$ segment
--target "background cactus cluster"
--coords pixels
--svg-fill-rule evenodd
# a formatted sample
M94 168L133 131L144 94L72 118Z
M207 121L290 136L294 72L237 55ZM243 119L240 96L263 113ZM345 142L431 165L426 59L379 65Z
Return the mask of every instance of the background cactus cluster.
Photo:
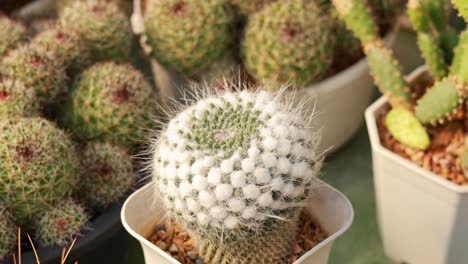
M153 161L151 166L155 183L155 195L161 198L170 216L174 218L187 229L198 244L200 253L207 263L263 263L267 260L275 263L286 257L290 252L291 244L295 237L298 217L304 203L308 196L321 165L321 156L316 152L318 133L307 131L308 121L303 119L300 110L293 107L278 95L267 92L236 91L223 94L213 94L209 92L198 99L196 104L185 109L172 119L153 146ZM201 90L210 90L208 86Z
M115 2L95 0L65 2L58 18L43 30L34 35L19 22L4 17L0 18L0 131L0 210L0 261L10 256L17 242L17 225L35 236L35 242L42 246L64 245L87 228L89 219L96 213L118 201L134 183L134 171L131 153L140 143L152 115L156 114L157 99L152 87L144 80L143 75L130 64L128 58L132 36L128 18Z
M431 142L427 127L442 125L455 120L466 120L467 116L466 112L468 91L468 51L468 34L466 30L459 34L448 24L447 12L444 0L409 0L408 5L408 12L418 36L418 44L435 81L433 87L428 87L423 95L418 95L408 84L402 74L398 64L377 33L377 27L364 1L333 0L334 5L347 25L361 41L368 58L373 76L382 93L388 97L392 109L386 116L385 124L391 134L401 143L412 148L424 150L430 146ZM466 1L453 1L454 6L459 10L461 15L466 19ZM459 155L461 161L467 159L462 159L463 155Z
M204 75L212 76L219 73L218 79L224 76L228 78L237 77L240 72L246 71L253 81L259 83L269 83L272 89L278 89L282 83L289 82L304 85L320 80L347 67L362 56L359 43L338 18L337 13L330 1L287 0L283 1L267 0L240 1L235 0L148 0L144 12L145 35L144 40L150 49L150 55L160 63L173 70L195 80L205 80ZM402 5L400 0L372 0L371 5L375 15L378 19L382 35L388 32ZM215 72L210 65L217 65Z

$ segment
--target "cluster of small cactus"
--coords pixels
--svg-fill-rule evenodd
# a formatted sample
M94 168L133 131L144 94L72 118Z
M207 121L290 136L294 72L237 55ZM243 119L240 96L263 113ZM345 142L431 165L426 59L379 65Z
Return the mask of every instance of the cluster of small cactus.
M304 85L323 79L332 69L333 64L343 65L348 62L336 63L336 60L351 61L361 54L359 42L346 29L337 17L330 1L284 0L285 1L264 0L240 1L236 0L148 0L144 12L145 32L142 38L148 48L150 55L163 65L194 80L203 80L205 74L210 72L211 66L224 59L226 54L234 54L233 68L242 65L254 82L268 84L272 89L277 89L287 82ZM373 0L372 5L373 9L386 14L376 14L376 16L387 19L394 16L400 5L400 0ZM231 76L230 67L227 67L226 77ZM353 59L342 58L342 54ZM347 50L342 53L336 49ZM350 49L351 45L358 49Z
M34 233L35 241L42 246L64 245L87 228L89 220L97 209L104 209L120 199L134 182L133 164L129 154L144 135L144 129L148 127L151 115L155 114L157 101L151 87L141 74L127 62L132 35L128 18L115 3L101 0L79 0L64 6L57 21L33 36L17 22L1 17L0 24L0 167L0 260L8 258L17 242L17 225Z
M429 125L435 126L457 119L465 119L465 109L468 93L468 68L466 64L468 60L468 32L463 32L459 35L447 24L447 13L444 0L409 0L408 5L408 12L418 36L418 44L430 70L434 77L436 83L415 101L411 88L404 78L398 64L377 33L377 29L364 1L354 0L333 0L334 4L347 25L361 41L366 52L373 76L382 93L387 96L393 108L386 117L385 123L390 132L399 142L412 148L424 150L430 146L430 138L424 126ZM452 1L463 16L466 11L466 3L462 1Z
M207 92L193 105L188 107L173 118L153 145L153 160L151 165L157 197L161 197L169 215L186 228L199 245L199 251L207 263L275 263L288 255L297 224L297 218L310 191L321 164L321 158L316 151L318 134L307 130L308 121L302 118L302 113L281 97L265 91L256 92L248 91L235 91L222 94ZM204 86L203 90L213 90Z

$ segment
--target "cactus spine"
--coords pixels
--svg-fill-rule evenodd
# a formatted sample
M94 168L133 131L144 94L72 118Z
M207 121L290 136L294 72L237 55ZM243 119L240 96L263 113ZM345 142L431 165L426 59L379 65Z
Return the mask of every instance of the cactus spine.
M27 86L19 80L4 79L0 81L0 120L9 117L27 117L40 116L42 108L43 107L40 103L38 97L37 99L36 91L33 87Z
M10 210L18 224L25 224L38 213L46 210L49 205L60 200L69 195L75 188L77 180L77 156L72 143L65 134L51 123L41 118L12 118L0 120L0 163L0 196L3 204Z
M253 0L249 1L241 0L228 0L230 4L231 4L236 8L239 13L240 14L244 16L248 16L256 12L257 12L263 8L267 5L276 1L277 0Z
M0 261L2 261L8 257L13 253L13 250L17 244L17 233L16 226L10 213L0 204L0 257Z
M83 151L81 162L81 174L78 194L87 206L94 208L103 208L108 206L113 203L118 201L131 186L134 178L133 172L132 161L126 150L112 145L108 143L89 143Z
M11 20L8 17L4 16L0 13L0 58L7 53L7 51L15 47L19 43L23 41L27 38L27 35L25 27L19 23Z
M89 218L86 213L83 207L70 199L66 199L42 212L37 221L34 223L36 240L43 246L51 246L55 245L64 246L74 238L72 237L80 235L80 231L86 227Z
M313 185L313 180L321 165L321 157L316 154L318 134L306 130L307 123L302 117L301 113L281 98L265 91L259 92L242 91L213 95L209 93L201 98L196 104L187 108L170 121L167 127L154 144L152 169L156 192L162 199L169 215L188 229L199 245L201 254L208 263L259 263L280 261L289 254L291 242L294 238L298 215Z

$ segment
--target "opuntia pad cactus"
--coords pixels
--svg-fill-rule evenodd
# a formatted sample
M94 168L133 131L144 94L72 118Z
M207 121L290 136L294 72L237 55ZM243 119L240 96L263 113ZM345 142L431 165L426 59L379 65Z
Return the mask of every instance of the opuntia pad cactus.
M207 66L212 62L222 56L232 41L232 34L233 13L227 5L224 0L149 0L147 3L147 9L145 15L145 26L146 42L151 48L151 56L155 58L158 62L174 70L189 76L193 76L199 74L203 68Z
M8 50L15 47L19 43L27 38L27 35L25 27L19 23L12 20L5 16L0 13L0 57L6 54Z
M129 64L117 64L113 62L98 63L87 69L75 83L72 95L65 118L65 125L74 132L76 136L86 141L95 139L110 142L118 145L131 146L143 139L145 131L152 123L151 116L156 113L157 103L157 98L151 87L142 74Z
M32 117L41 115L42 106L36 94L36 91L33 87L24 85L25 84L18 80L5 79L1 80L0 78L0 120L9 117Z
M313 181L321 164L321 158L316 152L317 134L306 130L307 122L303 119L299 110L294 108L280 97L264 91L258 92L243 91L214 96L207 96L179 114L172 120L154 145L154 156L152 166L156 194L161 196L168 213L186 228L196 240L200 253L207 263L275 263L288 255L292 241L295 237L295 229L298 215L311 190Z
M322 78L332 63L335 40L332 34L334 22L330 16L313 1L297 0L279 1L267 6L259 12L252 15L249 19L245 31L244 39L241 44L241 51L246 69L256 80L277 83L292 82L303 85Z
M11 215L7 212L5 208L0 205L0 261L1 261L8 257L12 254L14 248L17 243L17 227L13 220Z
M43 246L48 246L57 245L64 246L68 244L75 236L79 236L81 231L87 227L89 217L82 206L71 199L66 199L42 212L41 213L34 225L35 231L35 239Z
M12 118L0 120L0 148L0 201L10 210L18 224L25 224L38 213L45 210L49 205L62 199L71 193L75 188L77 180L77 172L78 158L72 143L64 132L57 128L50 122L41 118Z
M95 61L114 60L123 60L127 58L129 54L132 36L129 20L125 14L119 9L115 2L109 2L97 0L84 0L82 1L74 1L65 7L60 17L60 22L63 27L72 29L78 33L82 40L84 47L88 49L90 53L90 57Z
M132 164L132 160L126 150L108 143L89 143L84 149L81 160L81 174L78 194L83 202L88 206L94 208L101 208L106 207L115 202L129 189L134 181L134 176Z
M66 75L65 74L65 66L62 60L53 56L50 50L31 44L24 44L9 52L0 63L0 71L4 77L14 80L20 81L27 87L35 87L37 97L40 102L46 104L53 102L54 100L63 88Z

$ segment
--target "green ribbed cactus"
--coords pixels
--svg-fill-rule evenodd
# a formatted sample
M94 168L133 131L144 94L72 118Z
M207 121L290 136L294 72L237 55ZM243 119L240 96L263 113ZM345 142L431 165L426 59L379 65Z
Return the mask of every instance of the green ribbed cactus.
M17 227L13 220L13 219L9 212L0 204L0 261L2 261L14 253L14 249L17 244Z
M257 92L243 91L212 95L208 91L196 104L185 109L172 119L153 146L153 156L152 169L155 185L155 192L162 200L169 216L185 227L196 241L201 255L207 263L276 263L283 260L290 252L291 243L295 238L298 216L310 192L322 162L321 156L317 154L318 134L307 129L308 123L302 116L300 109L296 109L283 97L264 91ZM210 87L202 87L202 90L210 90Z
M455 45L457 37L452 37L453 30L448 27L446 14L443 1L435 0L411 0L408 5L410 16L418 33L419 43L427 62L438 81L417 101L414 107L414 102L411 96L411 92L398 67L396 61L388 50L383 46L383 42L376 32L376 26L368 9L364 2L359 0L333 0L334 5L347 25L363 43L364 49L368 57L369 64L375 81L383 93L389 97L390 102L394 108L402 107L410 110L414 108L414 112L415 118L406 118L413 120L409 123L414 124L415 120L427 124L443 123L451 119L460 111L466 101L468 81L468 51L468 33L462 33L457 47L453 53L453 64L448 72L447 60L451 56L446 50L451 45ZM391 121L387 121L387 126L401 127L401 124L391 124ZM402 136L395 134L393 129L393 135L401 140ZM406 138L414 138L416 135L407 135ZM408 133L416 130L408 129Z
M72 96L66 108L64 119L65 125L79 138L86 141L93 140L107 141L119 145L131 147L143 139L146 130L152 123L151 117L156 113L158 100L150 85L141 73L129 64L119 64L112 62L98 63L87 69L74 84Z
M83 202L88 206L92 208L103 208L108 206L113 203L118 201L131 186L134 181L134 177L132 161L130 156L125 149L106 143L95 142L97 143L89 143L84 150L81 159L81 167L80 171L81 175L78 194Z
M73 30L77 32L83 42L84 48L88 49L90 53L90 58L95 61L116 60L123 60L127 59L129 55L132 36L132 33L128 17L122 12L114 2L109 2L98 0L82 0L76 1L66 6L60 16L60 24L65 28Z
M147 5L144 22L145 26L146 42L151 48L151 56L155 58L158 62L174 70L189 76L194 76L198 74L206 67L224 54L233 40L233 35L232 26L234 17L232 11L224 0L148 0Z
M5 79L6 78L21 82L27 87L33 87L40 102L46 104L52 103L57 96L64 88L65 80L66 78L64 61L54 55L49 49L33 44L24 44L9 52L0 62L0 71Z
M332 33L334 22L327 12L312 1L296 0L280 1L271 4L249 18L241 45L241 51L246 69L255 79L261 82L283 83L290 82L304 85L322 78L332 63L335 39Z
M234 6L239 13L240 14L244 16L248 16L259 11L266 6L278 0L251 0L247 1L243 0L228 0L229 3Z
M24 85L25 84L18 80L5 79L1 80L0 78L0 120L9 117L29 117L40 116L43 107L41 103L36 94L36 91L33 87Z
M10 209L18 224L25 224L36 214L45 210L52 203L59 201L71 193L76 188L78 159L72 143L64 132L55 127L52 123L41 118L12 118L0 120L0 169L0 198L5 206Z
M27 33L25 27L21 24L12 20L5 16L0 13L0 57L6 54L7 51L15 47L19 43L27 39Z
M81 231L87 227L89 217L86 213L84 207L70 199L65 199L50 207L39 214L34 223L35 235L35 239L41 246L51 246L55 245L64 246L71 242L75 236L79 236Z

